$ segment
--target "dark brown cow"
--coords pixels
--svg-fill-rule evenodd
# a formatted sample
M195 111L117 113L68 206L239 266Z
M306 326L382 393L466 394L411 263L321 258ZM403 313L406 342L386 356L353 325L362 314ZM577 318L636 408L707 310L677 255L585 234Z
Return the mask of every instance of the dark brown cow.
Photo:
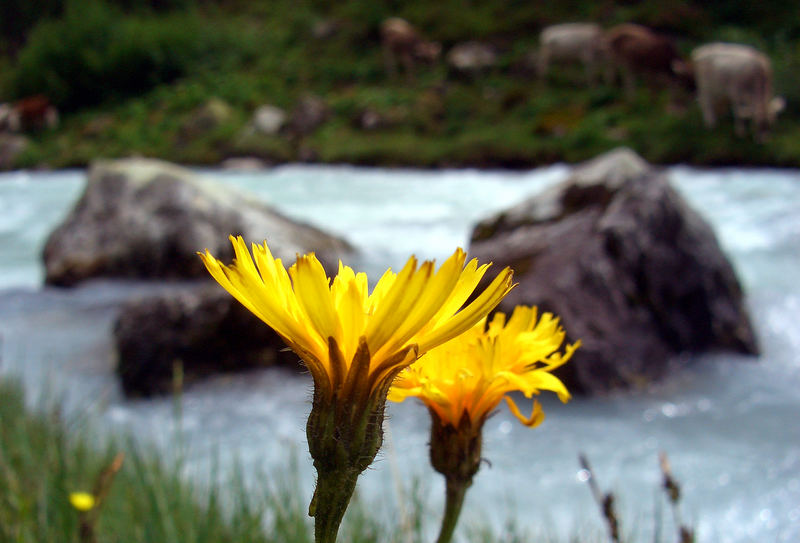
M19 129L25 131L29 130L52 129L58 125L59 118L57 110L45 95L36 95L20 99L14 103L12 113L16 118Z
M634 93L635 77L640 76L654 83L673 85L680 84L691 87L690 71L670 39L640 25L628 23L613 27L606 32L605 38L614 65L621 75L624 87L629 96Z
M394 17L385 20L381 26L381 37L387 73L392 77L396 77L398 60L403 67L408 78L413 78L416 61L433 62L438 59L441 52L441 44L424 40L409 22L400 18Z

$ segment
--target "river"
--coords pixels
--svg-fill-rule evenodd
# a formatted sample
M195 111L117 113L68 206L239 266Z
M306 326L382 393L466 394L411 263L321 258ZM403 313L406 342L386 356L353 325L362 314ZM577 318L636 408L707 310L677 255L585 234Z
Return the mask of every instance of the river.
M647 393L571 401L566 406L545 397L546 422L534 431L522 427L503 409L486 423L484 454L491 464L484 464L468 496L463 523L492 524L498 532L507 522L566 541L577 534L602 532L602 523L577 461L579 452L587 453L602 487L615 491L622 511L623 530L634 541L651 541L659 484L658 451L666 451L683 490L683 515L696 527L699 543L800 542L800 283L800 170L699 169L677 166L668 169L675 186L712 225L742 282L763 352L758 359L720 354L700 357L688 368ZM302 490L310 497L313 477L305 446L304 420L308 410L310 382L307 377L276 369L214 378L186 390L179 419L171 399L125 401L114 379L110 332L118 302L148 291L144 284L96 282L70 290L43 288L40 252L47 234L61 221L83 189L84 171L0 173L0 372L21 377L35 404L39 395L57 396L74 412L88 412L102 431L129 432L170 452L179 430L186 448L186 477L206 478L219 463L223 476L238 462L247 473L284 471L292 455L298 460ZM564 178L570 168L559 165L523 172L383 170L347 167L287 166L261 172L199 171L254 193L287 214L346 237L362 251L359 267L374 275L405 262L409 254L440 259L466 243L471 226L478 220ZM442 483L427 464L427 414L417 403L390 405L387 446L359 483L359 495L388 509L415 481L429 506L432 529L440 512Z

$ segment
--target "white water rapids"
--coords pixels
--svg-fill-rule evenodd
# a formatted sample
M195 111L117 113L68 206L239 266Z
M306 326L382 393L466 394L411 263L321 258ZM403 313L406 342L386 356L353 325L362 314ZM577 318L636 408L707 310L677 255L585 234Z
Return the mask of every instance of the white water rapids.
M484 455L487 459L467 497L462 524L492 524L498 533L507 522L566 541L578 533L602 533L602 523L577 462L579 452L587 453L602 488L615 491L622 513L623 531L635 541L651 541L660 477L656 454L666 451L683 492L682 515L696 527L699 543L800 542L800 200L800 171L672 168L668 170L675 185L714 228L742 281L763 352L759 358L709 354L650 392L602 399L576 399L565 405L544 397L547 421L534 431L522 427L503 409L486 424ZM110 331L118 302L140 292L140 286L101 282L69 290L43 289L40 253L46 237L79 196L85 180L83 171L11 172L0 175L0 372L20 376L33 397L45 393L62 395L72 410L91 411L101 431L128 431L167 450L174 447L177 423L170 398L128 401L121 397L114 378ZM202 172L253 192L285 213L344 236L363 252L357 266L375 276L389 266L401 266L412 252L423 258L444 258L466 243L471 226L483 216L513 204L567 175L568 166L556 166L523 172L378 170L346 167L288 166L261 172ZM286 471L291 455L298 457L302 498L310 498L313 478L305 444L304 422L309 406L309 378L280 369L216 378L190 388L184 395L180 425L187 452L187 477L207 478L218 463L222 478L237 461L247 473ZM398 511L398 487L407 494L414 479L430 508L429 527L434 529L440 514L442 483L427 463L427 412L412 400L389 408L389 440L377 463L359 480L359 494L380 509ZM662 502L665 535L672 537L668 510Z

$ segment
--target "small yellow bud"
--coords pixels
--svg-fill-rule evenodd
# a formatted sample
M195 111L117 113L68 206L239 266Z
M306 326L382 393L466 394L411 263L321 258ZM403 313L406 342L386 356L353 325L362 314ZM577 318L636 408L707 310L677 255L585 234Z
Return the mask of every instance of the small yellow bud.
M82 512L86 512L94 508L96 501L94 495L84 492L74 492L69 495L70 503L75 509Z

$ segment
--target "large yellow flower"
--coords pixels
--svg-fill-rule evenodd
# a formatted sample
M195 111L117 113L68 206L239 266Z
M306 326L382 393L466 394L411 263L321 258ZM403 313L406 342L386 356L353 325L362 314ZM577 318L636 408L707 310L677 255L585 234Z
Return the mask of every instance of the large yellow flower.
M462 333L487 314L511 289L511 271L507 268L470 304L462 308L480 281L488 266L479 266L474 259L465 265L466 255L460 248L435 271L433 262L425 261L420 265L413 255L397 275L389 270L382 276L370 294L366 274L358 273L340 263L337 275L331 281L314 253L296 257L296 262L287 271L281 260L273 257L266 243L252 246L252 258L243 239L230 236L236 253L232 266L225 266L208 252L200 255L212 276L233 296L280 335L284 340L306 363L317 385L333 393L343 385L356 355L366 349L369 359L369 384L372 389L422 353Z
M526 426L536 426L543 420L544 414L536 401L531 416L524 416L508 393L520 390L528 399L542 390L554 391L564 403L569 399L570 395L563 383L550 372L569 360L580 342L567 346L564 353L558 352L566 335L558 320L551 313L544 313L538 321L536 308L517 306L507 323L504 314L496 313L487 327L483 321L457 338L430 351L414 365L404 370L394 382L387 399L399 402L410 396L418 396L442 424L458 428L465 423L478 432L486 418L505 397L513 414Z

